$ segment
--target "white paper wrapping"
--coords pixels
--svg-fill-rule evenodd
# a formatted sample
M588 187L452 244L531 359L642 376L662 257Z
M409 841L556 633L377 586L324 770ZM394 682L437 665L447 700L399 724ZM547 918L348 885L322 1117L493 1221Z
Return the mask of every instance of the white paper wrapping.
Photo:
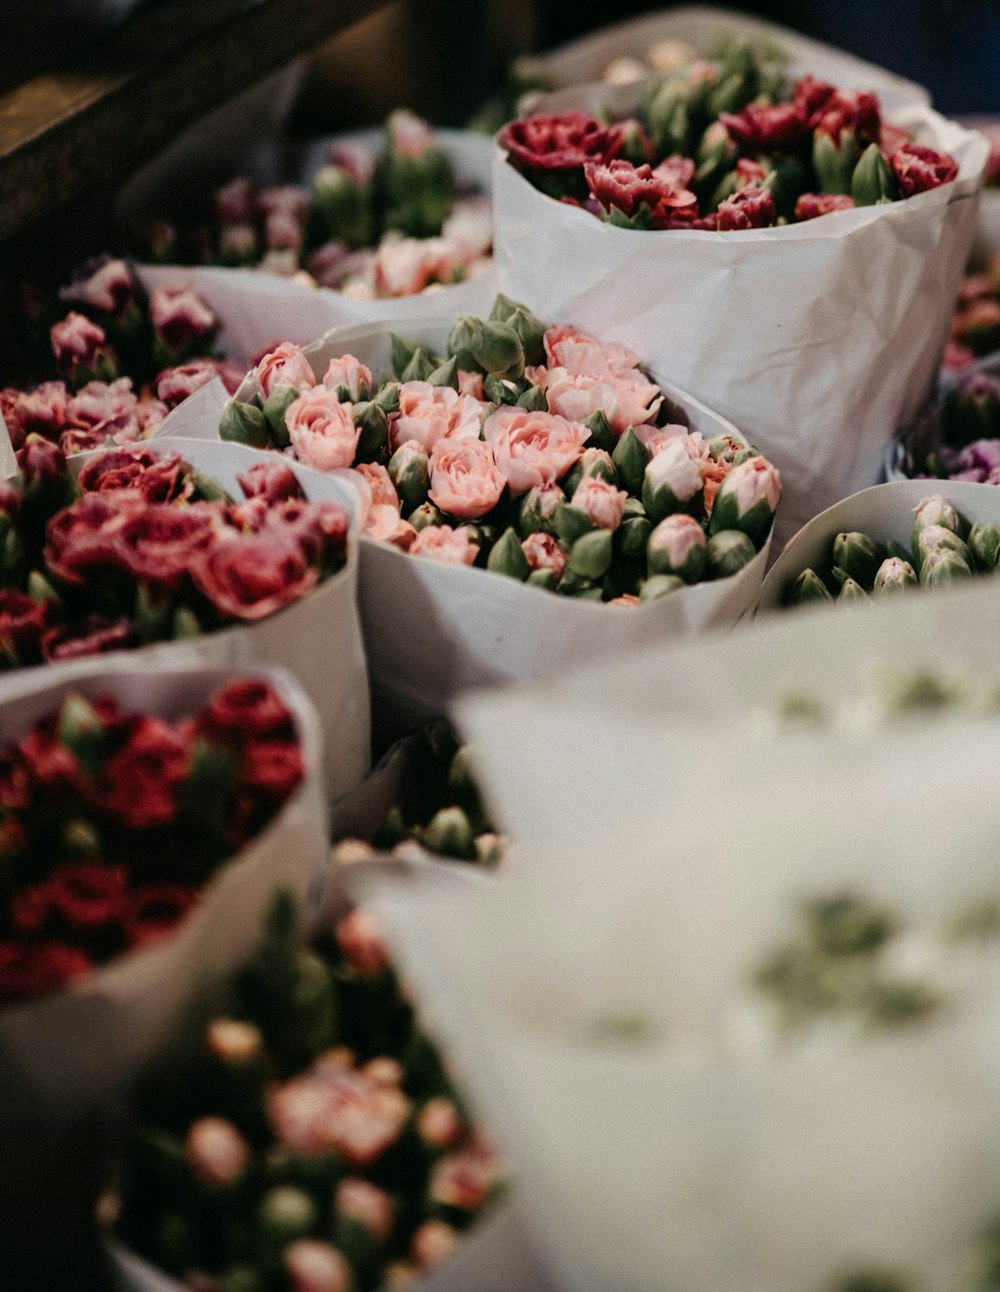
M803 527L786 546L766 575L758 607L761 612L783 609L785 597L798 574L806 568L825 569L829 566L832 543L837 533L859 531L884 544L890 538L910 549L912 543L913 513L918 504L928 496L940 494L953 504L969 521L1000 523L1000 491L994 486L970 482L929 479L902 479L863 490L826 510ZM836 612L845 607L836 605L825 607ZM802 608L793 607L790 613Z
M306 779L265 831L215 874L187 919L161 944L125 955L72 982L62 991L0 1013L0 1086L4 1091L0 1130L4 1136L23 1134L32 1117L71 1116L120 1092L165 1040L178 1013L192 994L236 967L255 949L265 909L275 886L285 884L304 898L312 878L324 865L329 850L322 773L322 736L317 717L303 689L288 671L252 664L239 669L221 668L209 662L133 653L53 665L0 679L0 731L5 742L19 737L39 718L57 707L68 688L90 696L110 692L127 709L174 717L195 710L236 674L262 676L274 686L292 712L303 748Z
M332 328L392 319L436 317L451 320L462 314L484 314L496 296L496 280L492 269L458 285L432 287L413 297L361 301L326 288L314 288L278 275L256 269L139 264L135 270L148 291L160 284L184 283L200 293L223 321L217 344L228 357L247 364L269 346L285 339L305 345ZM492 150L488 139L470 132L438 130L435 135L450 158L459 184L490 194ZM176 182L176 166L161 174L155 166L140 174L124 192L119 209L122 223L136 231L152 213L163 209L171 182ZM287 167L287 149L272 140L236 160L263 182L274 182ZM305 183L324 161L333 138L312 143L300 163L300 179ZM345 138L377 145L381 131L355 132Z
M781 228L717 233L706 231L643 232L617 228L540 193L496 151L494 170L495 253L500 290L530 300L541 317L560 318L636 350L650 366L730 419L781 469L784 487L775 540L780 545L809 518L839 499L879 480L885 446L898 427L910 421L930 393L971 241L987 153L987 141L926 109L912 106L893 118L916 131L921 141L954 154L961 167L955 183L888 205L849 210ZM589 87L544 101L536 110L596 109L608 96L603 87Z
M552 675L599 657L616 657L628 649L710 629L730 627L755 606L768 555L770 539L753 560L732 578L699 584L638 607L618 607L557 596L492 572L412 557L391 546L363 537L361 544L360 606L375 704L391 737L441 713L453 697L466 689ZM334 331L306 350L318 377L322 376L331 357L351 352L375 373L390 373L390 331L441 351L446 343L449 325L433 319L400 319L381 327L367 326ZM690 428L708 438L725 433L743 441L739 429L670 383L658 382L667 398L685 412ZM249 399L254 390L248 380L236 396Z
M397 952L469 1076L471 1089L520 1171L527 1212L568 1291L802 1292L862 1267L896 1267L916 1277L923 1292L952 1292L1000 1195L1000 1144L994 1130L1000 1083L1000 950L954 952L943 929L959 911L998 892L993 844L1000 817L988 777L1000 748L997 719L948 718L882 727L858 714L826 731L778 732L774 715L789 688L855 708L883 672L936 664L952 676L998 670L995 648L1000 612L995 590L981 585L861 609L774 618L734 641L704 640L538 685L468 698L458 707L487 794L518 846L506 881L487 894L404 891L384 886L366 894L387 923ZM803 1038L781 1042L750 979L763 957L793 936L799 901L848 890L889 906L907 930L885 963L890 973L940 985L949 1003L923 1025L872 1034L850 1023L822 1025Z
M1000 189L995 184L984 189L980 203L979 218L971 256L972 265L985 268L993 258L1000 254ZM962 124L969 129L981 131L995 149L1000 143L1000 116L970 116L958 118Z
M238 667L261 661L286 667L298 677L320 715L324 744L325 785L331 799L348 791L366 775L370 766L370 717L367 666L357 600L358 568L357 495L342 483L290 459L289 464L309 499L340 502L351 516L346 566L309 595L256 623L229 627L190 641L154 643L134 652L115 653L116 660L132 654L154 666L176 660L213 668ZM206 472L236 498L243 497L236 478L262 457L260 451L209 439L208 428L217 430L219 409L224 405L224 388L216 381L180 406L173 426L189 433L191 438L164 436L146 443L164 453L175 451ZM37 669L23 669L9 677L11 686L34 686ZM102 449L70 457L71 469L78 470Z
M733 36L751 42L773 44L786 55L791 75L809 73L845 89L871 89L879 95L884 107L892 108L911 103L930 104L930 95L923 87L835 47L804 36L792 29L735 10L697 5L682 5L639 16L601 29L542 56L538 61L559 88L599 81L611 60L625 55L643 61L654 44L673 39L690 45L700 58L716 57L721 42Z

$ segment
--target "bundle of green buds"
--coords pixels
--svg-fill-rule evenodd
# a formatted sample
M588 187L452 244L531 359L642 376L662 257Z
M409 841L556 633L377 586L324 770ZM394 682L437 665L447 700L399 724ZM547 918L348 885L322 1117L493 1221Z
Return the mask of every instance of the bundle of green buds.
M368 859L381 851L403 857L412 855L415 848L438 857L495 866L503 860L507 841L493 828L474 774L473 751L469 745L460 743L453 727L443 718L428 724L404 743L407 769L394 800L369 843L356 838L343 838L334 849L333 860L339 864Z
M332 938L309 947L300 935L292 899L280 894L269 915L266 942L257 960L231 986L223 1010L186 1035L175 1051L149 1073L140 1095L138 1126L133 1136L121 1191L118 1236L139 1254L196 1289L211 1287L226 1292L357 1292L405 1285L445 1258L502 1190L502 1166L469 1117L395 977L376 925L359 907L337 921Z
M302 352L287 342L263 358L254 371L255 396L228 405L220 426L221 437L292 450L299 459L323 471L354 467L370 503L361 532L435 561L478 566L566 596L633 606L705 580L719 579L738 573L766 543L780 495L780 473L752 447L724 433L710 440L677 421L681 415L626 347L600 341L570 325L547 326L524 306L500 295L487 320L461 316L450 330L444 354L392 337L392 374L381 382L352 354L333 358L320 382Z
M809 567L802 571L787 590L784 600L788 606L814 601L858 601L916 587L936 588L975 574L991 574L996 570L1000 543L1000 526L994 523L970 522L940 494L923 498L915 510L910 550L891 539L883 543L860 531L839 532L832 541L827 569L821 573Z

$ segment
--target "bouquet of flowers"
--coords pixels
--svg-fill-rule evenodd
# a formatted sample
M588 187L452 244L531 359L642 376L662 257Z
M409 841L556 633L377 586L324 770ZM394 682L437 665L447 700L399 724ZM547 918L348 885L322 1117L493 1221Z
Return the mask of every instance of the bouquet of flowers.
M494 169L495 248L500 289L514 298L530 293L536 309L643 353L648 362L739 425L782 472L786 494L777 536L780 543L820 509L879 478L884 444L921 409L938 368L949 316L971 242L988 147L982 138L914 105L884 120L876 95L801 76L789 90L776 90L766 70L744 56L730 65L696 64L647 89L644 117L639 90L583 87L538 104L537 116L510 124L499 136ZM881 273L873 277L860 267L878 262ZM919 329L902 321L920 316Z
M1000 253L993 256L984 270L967 276L962 282L951 324L951 332L944 358L945 372L958 372L993 352L1000 350Z
M47 347L24 361L33 375L29 381L0 388L0 412L15 451L30 433L58 442L67 454L101 447L110 442L122 444L148 437L178 404L217 376L233 392L242 377L241 369L211 354L221 321L197 292L173 282L157 286L147 296L126 261L105 256L87 264L59 293L61 308L72 307L60 317L54 303L39 297L33 301L31 329L39 340L44 333Z
M0 862L0 1060L5 1092L2 1127L17 1142L39 1118L67 1115L120 1089L163 1038L192 987L237 963L253 948L260 909L277 881L303 894L327 857L328 835L321 783L322 748L316 714L294 678L280 670L257 667L226 671L187 661L130 657L60 665L14 685L5 679L0 716L5 737L0 763L3 834Z
M361 587L373 674L406 705L420 704L415 721L440 714L445 698L463 686L559 669L560 662L708 622L731 623L751 605L780 491L779 475L732 427L667 383L653 381L630 350L605 344L570 326L547 327L524 307L501 296L488 321L463 316L450 328L426 325L405 341L384 330L333 334L305 353L288 344L265 356L222 417L221 435L259 445L286 446L302 460L331 472L349 470L363 497L365 545L366 574ZM416 615L424 624L418 640L399 626ZM435 633L423 606L433 597ZM393 375L373 376L391 365Z
M117 1233L135 1252L195 1288L207 1281L259 1288L373 1289L404 1286L446 1261L502 1193L505 1171L497 1156L472 1122L397 980L371 914L358 907L336 919L330 936L305 945L286 895L273 902L262 954L232 982L220 1011L155 1065L145 1083L123 1183ZM125 1268L138 1264L123 1251Z
M995 505L993 492L976 483L954 482L941 494L928 494L927 481L917 480L883 484L850 497L809 522L787 546L766 577L761 596L761 610L816 601L861 601L910 588L941 588L956 580L994 572L1000 535L1000 506Z

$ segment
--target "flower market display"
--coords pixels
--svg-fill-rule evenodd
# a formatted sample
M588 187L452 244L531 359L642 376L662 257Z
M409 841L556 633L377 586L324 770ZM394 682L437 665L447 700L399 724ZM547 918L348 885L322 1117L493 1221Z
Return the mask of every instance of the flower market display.
M547 327L520 304L499 297L489 320L459 318L448 334L447 354L433 354L400 338L393 338L394 376L380 381L351 353L333 359L318 382L306 355L288 342L263 358L253 373L255 399L232 402L219 429L223 438L289 450L301 461L325 471L355 468L372 500L362 532L418 556L459 565L475 565L563 595L630 607L706 579L726 578L750 563L767 537L780 495L779 473L750 447L727 436L708 441L672 419L670 406L635 354L568 326Z
M220 1008L178 1052L159 1061L144 1082L136 1131L124 1180L117 1234L139 1255L192 1288L311 1289L333 1292L407 1286L448 1260L467 1231L500 1197L506 1173L496 1153L473 1123L396 978L376 924L362 907L341 915L328 936L308 947L295 927L294 910L285 896L272 906L265 943L257 960L236 979Z
M40 344L22 361L31 375L27 383L0 388L0 410L14 449L19 449L30 433L58 442L66 453L90 450L110 442L124 444L148 437L174 407L217 376L231 391L237 388L242 371L211 353L221 321L197 293L180 284L156 286L147 296L126 260L103 256L83 267L72 281L59 290L59 303L36 298L34 326L39 338L47 333L47 346Z
M109 694L88 698L69 690L58 707L0 751L0 800L3 810L2 858L4 881L0 935L0 1010L54 991L105 961L168 936L197 901L199 892L215 870L261 832L304 778L303 757L291 714L279 695L263 681L237 680L217 691L203 707L171 722L151 713L127 711Z
M348 137L331 143L326 157L305 182L256 186L247 175L236 177L212 194L210 218L191 226L160 218L146 227L143 253L150 263L252 267L341 292L357 300L411 296L433 285L449 285L479 274L489 263L491 224L489 199L481 194L461 192L449 154L429 124L402 108L388 116L381 144Z
M990 231L996 152L971 117L943 116L929 89L759 17L685 4L572 37L543 7L444 34L440 14L388 13L274 78L264 74L377 6L338 16L299 0L196 21L168 54L180 0L139 8L152 116L125 122L132 16L20 99L59 117L63 152L8 111L16 146L0 153L0 413L0 1283L35 1292L638 1292L996 1292L1000 1285L1000 895L995 856L1000 804L988 777L1000 750L1000 277ZM430 124L463 119L513 57L517 74L492 136ZM898 15L890 54L903 67L915 22ZM971 94L991 46L962 50ZM92 111L75 91L105 69ZM548 17L565 45L537 50Z
M306 595L345 566L349 513L334 503L306 502L295 476L278 462L255 463L240 481L246 498L238 504L175 453L162 455L142 446L99 452L74 476L60 447L32 434L18 453L19 477L3 486L5 586L0 594L3 617L3 663L8 669L206 633L226 624L257 622Z

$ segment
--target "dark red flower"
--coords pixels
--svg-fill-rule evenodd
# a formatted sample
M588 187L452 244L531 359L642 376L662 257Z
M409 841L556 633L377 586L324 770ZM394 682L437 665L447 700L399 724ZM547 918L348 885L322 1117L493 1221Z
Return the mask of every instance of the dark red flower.
M148 502L167 502L187 498L193 491L190 465L177 453L158 455L149 447L136 445L107 451L86 464L78 476L80 487L85 493L127 488L137 488Z
M19 469L22 475L24 487L36 481L48 485L61 479L67 474L66 457L58 445L39 435L29 435L16 455Z
M616 128L604 126L594 118L578 111L555 115L540 115L511 122L500 133L500 145L507 150L511 163L541 189L553 196L572 195L584 197L582 167L589 162L607 162L618 156L621 148L621 134Z
M241 788L247 790L265 803L269 811L284 803L304 778L304 766L301 748L297 741L269 740L252 742L246 747L244 764L240 780Z
M263 497L270 505L288 499L299 499L304 497L303 491L294 473L288 465L274 455L256 463L241 475L236 477L246 498Z
M958 173L958 165L950 155L915 143L905 143L894 151L889 158L891 167L899 183L901 195L905 197L935 188L955 179Z
M25 593L12 588L0 589L0 667L7 665L16 667L39 662L41 655L41 639L49 618L49 602L37 602Z
M24 937L34 937L41 933L51 917L52 907L49 885L46 881L27 886L13 893L9 900L10 923L15 932Z
M666 158L653 168L653 175L660 180L673 192L688 190L694 177L696 167L693 159L677 155L673 155Z
M273 741L292 737L294 730L291 714L284 702L272 687L260 679L244 678L229 684L213 695L202 712L198 725L203 735L229 743L243 744L248 741Z
M879 101L872 92L850 92L837 90L826 102L815 124L815 131L827 134L839 146L843 129L850 129L863 146L868 143L879 142L881 127L881 117Z
M193 581L223 619L253 621L264 618L311 591L319 581L319 569L308 564L300 543L290 534L285 534L268 526L259 534L239 535L195 554L190 568Z
M719 204L716 216L716 227L720 230L740 230L770 227L775 224L775 212L772 194L769 189L749 186L740 190Z
M767 169L761 162L750 158L740 158L736 164L735 169L737 189L741 189L750 186L759 186L766 177Z
M763 104L751 103L738 114L720 113L719 119L725 126L731 138L747 153L793 153L799 150L809 134L809 125L794 102L775 104Z
M191 748L169 724L154 716L142 716L137 721L125 745L105 763L92 795L93 805L129 830L142 830L170 824L178 813L182 788L188 773Z
M615 209L629 219L643 206L647 207L652 218L657 214L664 203L669 204L676 195L669 182L656 177L648 163L637 167L624 160L614 160L607 164L589 163L583 169L592 196L598 201L605 212ZM693 194L685 194L692 202L696 200ZM689 204L684 200L681 205Z
M123 618L114 619L98 614L91 614L73 622L48 629L42 637L42 656L47 661L73 659L133 647L139 644L135 638L134 625L130 620Z
M181 884L165 882L144 885L129 894L121 920L121 928L129 948L151 945L171 933L187 914L197 899L197 891Z
M58 442L64 453L68 456L98 449L104 447L108 438L108 431L104 429L95 429L87 430L79 428L71 428L62 432L58 437Z
M41 435L48 439L55 439L66 423L69 396L64 383L60 381L50 381L39 384L34 390L22 392L17 395L8 424L9 431L14 426L19 430L21 439L32 433Z
M274 505L269 511L263 532L289 535L299 545L309 563L321 566L325 577L343 567L346 560L348 535L350 522L348 514L339 504L329 501L311 501L292 499Z
M183 508L157 502L127 516L118 532L115 548L115 558L120 568L137 580L160 593L176 595L188 584L190 566L196 552L203 551L211 545L217 532L216 526L217 510L209 505L195 505Z
M70 284L59 290L60 299L69 304L91 309L116 319L122 318L128 311L136 295L137 283L126 261L108 256L102 256L85 263Z
M173 408L218 376L230 395L234 394L241 383L244 373L243 368L233 363L208 357L199 357L191 360L184 364L163 370L156 378L154 383L157 395L169 408Z
M24 802L43 803L48 801L50 807L55 807L58 802L82 793L85 785L84 773L76 756L70 748L57 739L54 722L37 724L17 742L10 754L12 768L17 768L23 779L22 797Z
M129 874L124 866L97 861L80 861L61 864L53 871L46 887L50 908L57 911L72 931L85 936L118 922L125 908Z
M810 128L814 127L830 99L837 93L835 86L806 74L797 80L794 87L793 101L800 115Z
M0 1007L21 1003L61 987L74 978L90 970L93 966L92 959L81 949L58 942L28 943L0 942Z
M855 204L853 198L846 194L823 194L803 193L797 200L794 215L795 221L803 221L816 218L834 211L854 208Z
M119 533L130 516L144 509L142 497L138 491L119 489L86 494L74 503L58 512L46 526L46 542L43 554L48 569L58 578L72 584L83 584L102 572L122 569Z
M219 326L218 317L204 299L188 286L178 285L159 285L152 291L149 301L149 311L155 334L170 355L180 359L210 346Z
M62 372L72 373L77 367L92 371L107 343L106 334L101 327L80 313L70 312L65 318L52 326L50 330L51 345L56 362Z

